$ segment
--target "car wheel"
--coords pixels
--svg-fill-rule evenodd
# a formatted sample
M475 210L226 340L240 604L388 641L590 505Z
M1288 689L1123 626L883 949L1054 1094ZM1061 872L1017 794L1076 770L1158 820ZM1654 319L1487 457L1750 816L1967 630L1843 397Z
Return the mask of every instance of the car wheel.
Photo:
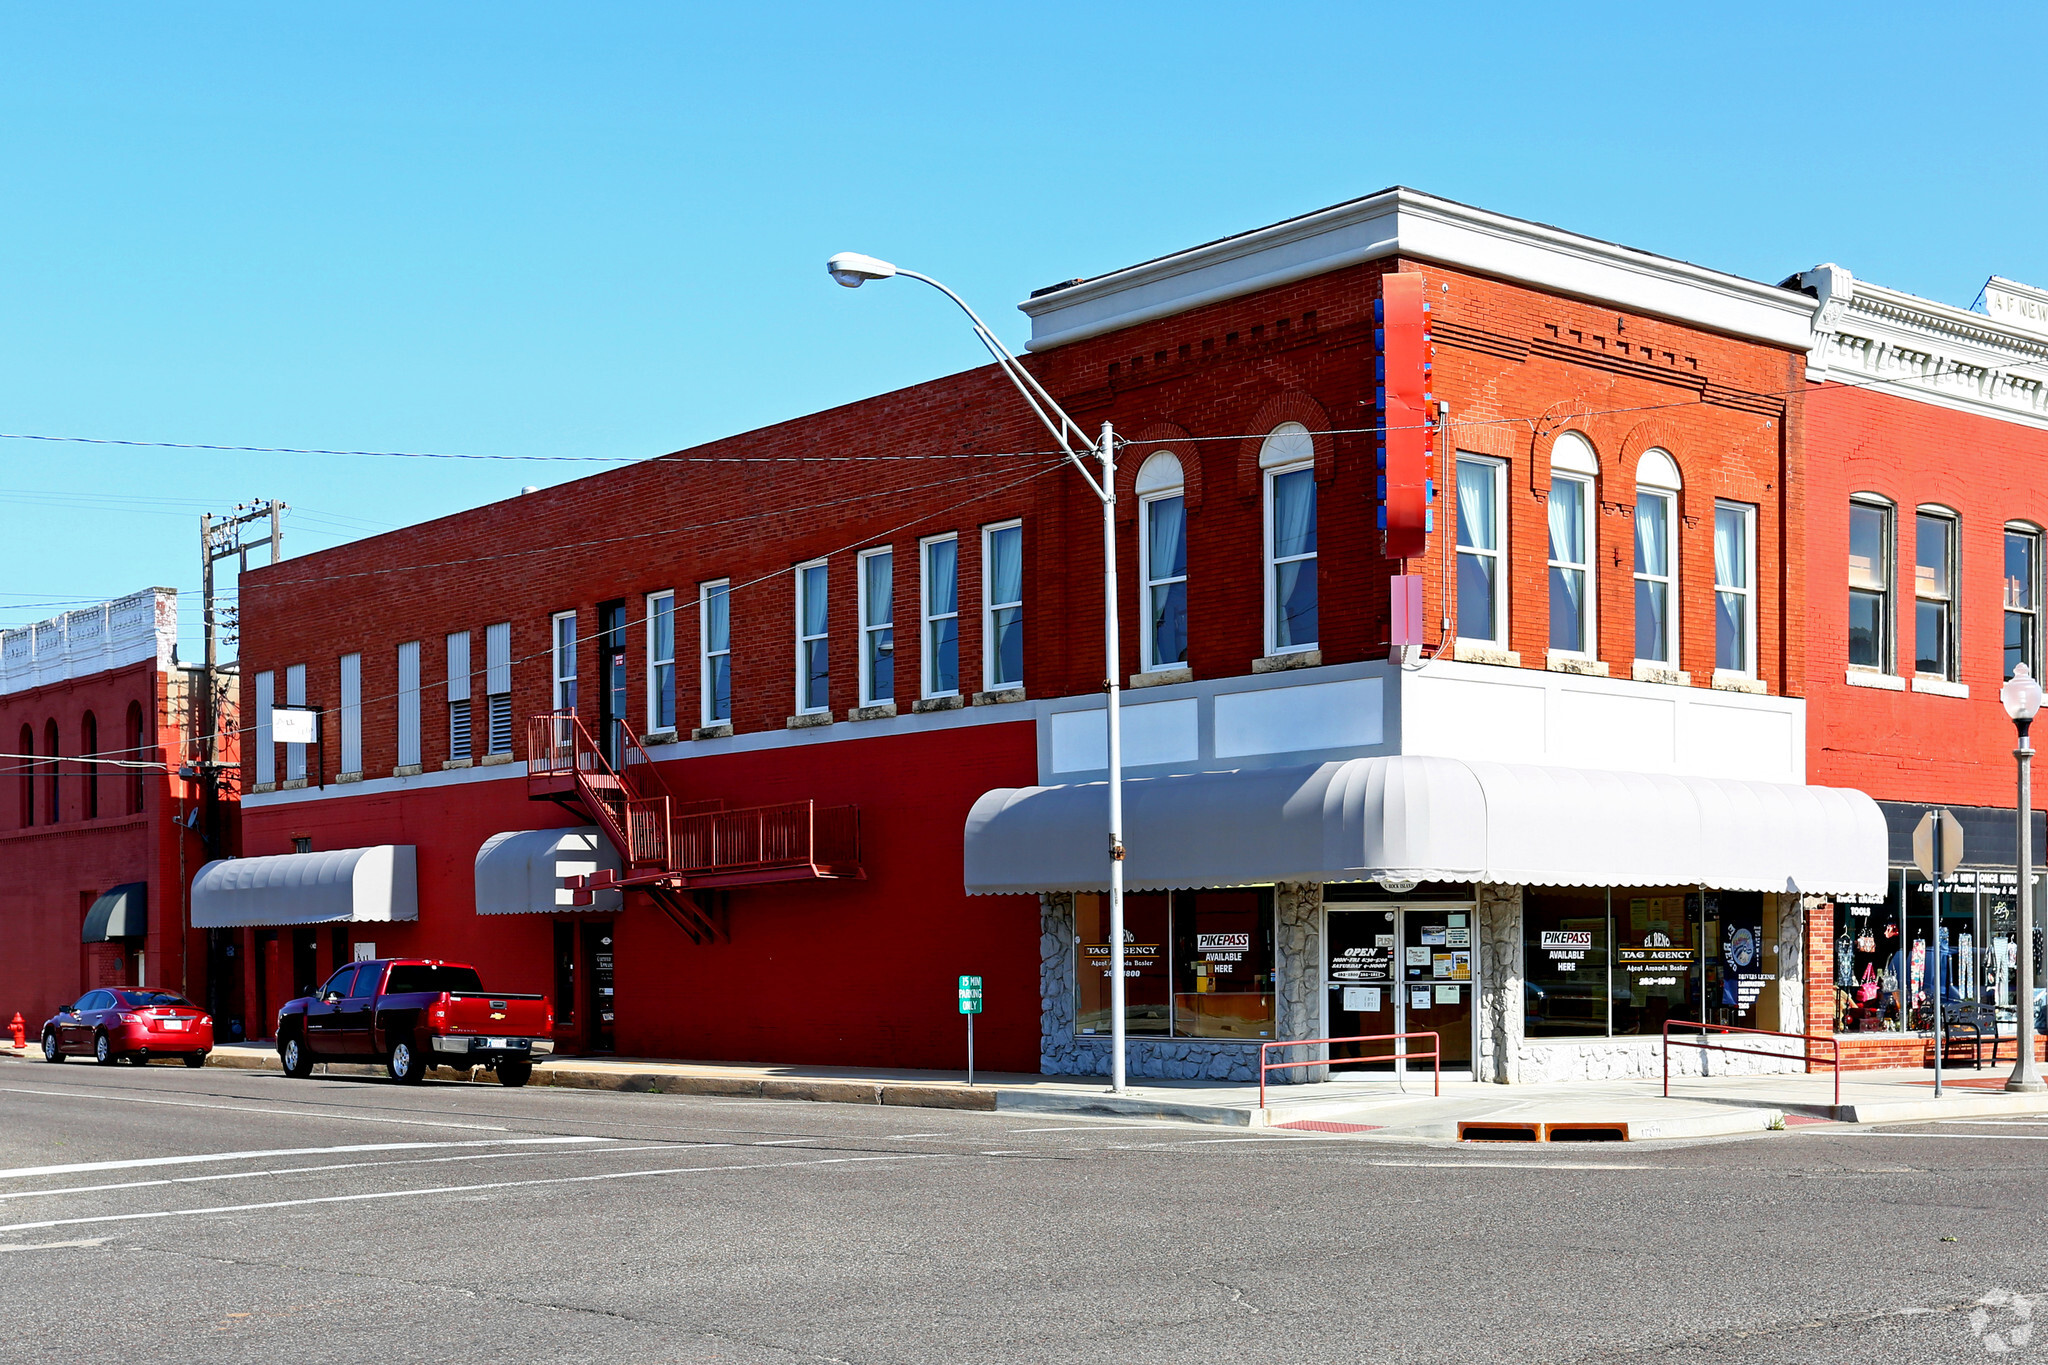
M529 1082L533 1069L532 1064L528 1062L503 1062L495 1068L498 1081L503 1087L514 1088L525 1086Z
M201 1068L206 1064L207 1054L201 1053L188 1053L184 1059L184 1063L188 1068L195 1069Z
M297 1034L290 1034L280 1043L280 1057L285 1075L295 1078L305 1078L311 1075L314 1062L311 1054Z
M387 1069L392 1078L402 1083L417 1084L424 1080L425 1068L423 1058L413 1042L408 1039L395 1043L387 1062Z
M94 1056L96 1063L103 1066L112 1065L119 1061L119 1056L113 1049L109 1035L102 1031L95 1034L94 1049Z
M128 1054L126 1059L130 1065L137 1067L146 1067L150 1059L146 1051Z
M56 1034L52 1032L46 1032L42 1039L42 1049L45 1060L52 1063L63 1063L66 1058L60 1047Z

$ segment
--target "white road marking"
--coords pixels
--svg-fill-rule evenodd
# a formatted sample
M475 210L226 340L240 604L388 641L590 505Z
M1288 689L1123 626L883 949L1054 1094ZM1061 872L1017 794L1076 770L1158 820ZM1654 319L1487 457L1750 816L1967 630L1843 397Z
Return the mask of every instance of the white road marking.
M810 1167L871 1162L959 1158L951 1154L931 1153L827 1158L811 1161L795 1161L725 1166L667 1168L528 1180L384 1191L256 1203L69 1218L0 1225L0 1233L89 1224L225 1214L327 1204L466 1193L659 1176Z
M412 1119L328 1112L309 1112L305 1110L278 1109L130 1096L100 1094L87 1091L48 1091L0 1087L0 1093L16 1093L63 1098L126 1102L277 1115L303 1119L329 1119L496 1132L511 1131L507 1126Z
M791 1145L820 1141L818 1138L807 1137L779 1140L767 1140L755 1142L747 1145L758 1146ZM715 1144L719 1145L730 1145L728 1144Z
M290 1149L264 1149L44 1166L0 1170L0 1178L17 1178L123 1169L131 1169L274 1157L506 1145L558 1145L582 1143L611 1143L616 1139L596 1137L562 1136L474 1140L455 1142L417 1142L361 1144Z
M1663 1166L1644 1164L1576 1162L1477 1162L1402 1160L1370 1160L1362 1164L1380 1167L1412 1167L1458 1169L1549 1170L1603 1170L1634 1171L1671 1169Z
M2015 1126L2048 1127L2048 1121L2031 1119L1999 1118L1966 1119L1961 1118L1934 1121L1943 1124L1959 1124L1981 1126Z
M1114 1125L1107 1124L1082 1127L1054 1127L1007 1130L1010 1134L1067 1133L1170 1129L1173 1125L1161 1123L1148 1123L1146 1124Z
M111 1240L111 1236L35 1244L0 1244L0 1253L9 1252L51 1250L55 1249L99 1247Z
M52 1196L234 1180L373 1168L483 1161L542 1155L530 1152L493 1152L477 1154L409 1160L354 1162L202 1175L73 1187L65 1187L0 1193L0 1201ZM632 1152L690 1150L730 1147L727 1143L660 1143L641 1146L578 1148L572 1155L613 1155Z
M888 1135L882 1140L902 1140L949 1137L951 1133L941 1132L926 1132L905 1134Z
M1822 1133L1809 1133L1810 1136L1866 1138L1914 1138L1950 1141L1992 1140L2017 1141L2048 1141L2048 1134L1940 1134L1875 1131L1841 1131Z

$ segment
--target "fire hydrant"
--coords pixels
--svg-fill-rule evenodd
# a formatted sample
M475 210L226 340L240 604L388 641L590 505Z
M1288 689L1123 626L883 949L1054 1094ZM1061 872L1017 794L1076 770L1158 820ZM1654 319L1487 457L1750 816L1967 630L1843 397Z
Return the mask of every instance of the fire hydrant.
M26 1045L26 1027L22 1015L17 1011L14 1015L9 1025L13 1046L18 1049L24 1049Z

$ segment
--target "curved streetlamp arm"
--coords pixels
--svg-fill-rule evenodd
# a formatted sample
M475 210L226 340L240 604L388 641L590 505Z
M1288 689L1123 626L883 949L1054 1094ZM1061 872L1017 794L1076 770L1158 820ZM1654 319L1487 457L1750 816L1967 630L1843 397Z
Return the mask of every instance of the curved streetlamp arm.
M1113 500L1113 490L1105 488L1082 462L1080 450L1099 455L1096 444L1058 404L959 295L933 277L898 267L896 274L926 283L953 301L969 318L977 335L1034 413L1057 441L1067 458L1087 482L1099 500L1106 502Z

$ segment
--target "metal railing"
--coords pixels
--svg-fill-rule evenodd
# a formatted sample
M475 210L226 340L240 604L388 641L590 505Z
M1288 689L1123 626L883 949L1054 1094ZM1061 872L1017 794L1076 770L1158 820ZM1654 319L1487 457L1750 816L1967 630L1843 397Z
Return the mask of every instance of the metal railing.
M1433 1062L1435 1096L1441 1096L1441 1047L1439 1034L1435 1031L1277 1041L1260 1044L1260 1109L1266 1108L1267 1076L1271 1071L1376 1062L1418 1060L1427 1057ZM1269 1063L1267 1059L1269 1050L1333 1044L1418 1039L1425 1037L1432 1039L1432 1049L1428 1052L1395 1052L1384 1055L1312 1059L1296 1062Z
M817 808L813 800L679 816L673 821L673 864L680 873L731 872L811 865L847 865L859 862L858 809L851 807Z
M1841 1103L1841 1073L1839 1041L1831 1036L1781 1032L1683 1020L1666 1020L1663 1030L1663 1093L1667 1099L1670 1095L1670 1058L1673 1029L1697 1030L1701 1036L1698 1041L1680 1041L1683 1047L1737 1054L1762 1056L1789 1060L1796 1056L1807 1064L1824 1063L1832 1068L1834 1080L1834 1104L1838 1109ZM1800 1054L1751 1048L1743 1048L1705 1042L1708 1029L1723 1034L1737 1034L1798 1040L1810 1045ZM1833 1053L1825 1058L1816 1056L1810 1046L1814 1043L1826 1043Z

